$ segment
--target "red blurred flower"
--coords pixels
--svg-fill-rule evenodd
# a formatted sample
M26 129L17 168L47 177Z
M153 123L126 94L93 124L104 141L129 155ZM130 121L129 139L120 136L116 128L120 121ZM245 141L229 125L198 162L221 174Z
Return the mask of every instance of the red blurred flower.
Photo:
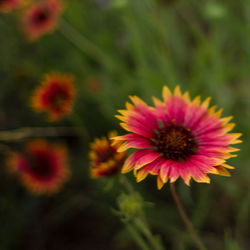
M43 35L47 33L51 32L56 28L58 21L59 18L62 12L63 8L61 0L40 0L36 1L27 8L23 15L22 24L23 22L23 29L26 34L28 39L30 40L34 40Z
M29 142L26 146L26 152L22 154L23 153L12 152L8 159L8 167L11 173L15 173L19 176L22 183L29 191L33 193L38 195L43 194L52 194L58 191L64 183L68 178L70 173L68 166L68 159L67 152L66 148L61 145L51 145L44 140L36 140Z
M47 112L51 121L57 120L70 113L72 109L73 102L75 97L75 90L73 84L74 79L72 75L61 74L55 73L50 74L46 75L44 81L36 88L32 97L32 105L34 109L38 112Z
M119 171L121 167L124 162L125 157L125 153L123 152L121 153L117 152L118 147L120 146L120 142L117 143L113 145L111 145L111 141L105 137L101 137L103 138L96 138L93 143L90 144L91 151L89 153L89 157L91 161L90 166L91 166L90 170L92 178L96 178L109 177L115 175ZM117 133L115 132L110 132L108 137L112 137L117 135Z

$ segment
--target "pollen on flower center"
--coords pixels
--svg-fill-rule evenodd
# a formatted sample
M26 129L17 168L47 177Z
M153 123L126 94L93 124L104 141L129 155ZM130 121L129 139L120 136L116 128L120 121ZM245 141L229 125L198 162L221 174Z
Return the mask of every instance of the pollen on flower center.
M191 132L187 129L182 126L178 125L170 125L157 131L155 138L152 139L154 145L157 149L158 153L159 152L167 159L179 161L186 160L189 156L194 154L196 150L197 146L197 145Z

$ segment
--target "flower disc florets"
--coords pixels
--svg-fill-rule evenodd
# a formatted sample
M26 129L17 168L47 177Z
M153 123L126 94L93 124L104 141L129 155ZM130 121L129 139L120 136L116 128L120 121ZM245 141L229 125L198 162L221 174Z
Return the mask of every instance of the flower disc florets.
M168 126L159 130L156 130L156 134L154 138L152 140L153 144L157 149L158 152L162 154L163 157L170 160L182 161L186 160L189 156L194 154L196 150L197 145L195 141L193 136L190 131L182 126L178 125L170 125Z

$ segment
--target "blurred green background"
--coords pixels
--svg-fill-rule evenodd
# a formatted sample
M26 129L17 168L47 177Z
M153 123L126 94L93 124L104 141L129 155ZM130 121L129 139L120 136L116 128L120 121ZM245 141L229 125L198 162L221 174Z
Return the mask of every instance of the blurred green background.
M242 132L244 143L240 145L239 157L228 161L236 167L231 177L212 176L210 185L191 182L191 189L178 180L178 190L189 215L208 249L221 250L249 249L250 239L250 158L249 154L250 110L250 0L229 0L225 1L199 0L69 0L60 24L53 34L46 35L31 43L27 42L21 31L19 12L0 15L0 130L7 130L24 127L63 126L86 127L81 136L54 137L49 140L65 142L69 148L72 177L58 194L50 197L38 197L30 195L15 178L8 177L5 170L5 151L1 152L0 189L0 249L55 250L81 249L120 250L140 249L135 243L126 227L112 209L117 209L117 197L126 190L115 180L111 184L106 180L92 180L89 176L88 144L96 137L105 135L111 130L116 129L122 134L115 116L117 109L123 108L129 94L136 94L151 104L151 95L160 97L163 85L167 85L172 89L178 84L193 97L200 94L203 99L208 96L212 96L212 103L224 108L223 116L233 115L236 125L235 132ZM156 187L156 178L151 176L137 185L132 174L127 174L132 184L142 195L144 200L153 204L144 208L153 233L160 235L166 249L188 250L196 249L184 225L179 216L167 185L159 192ZM77 95L72 116L52 124L48 122L46 115L34 113L30 107L30 97L34 88L38 85L43 74L52 71L56 71L75 74ZM1 146L14 150L20 149L26 140L8 142L0 139Z

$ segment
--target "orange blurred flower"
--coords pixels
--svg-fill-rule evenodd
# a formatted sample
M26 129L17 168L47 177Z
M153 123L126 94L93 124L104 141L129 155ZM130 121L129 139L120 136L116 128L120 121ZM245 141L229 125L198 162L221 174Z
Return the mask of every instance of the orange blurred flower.
M106 138L107 137L104 137L100 138L96 138L93 143L89 144L91 149L89 153L89 157L91 161L90 165L90 169L91 175L94 178L98 178L107 177L115 175L119 171L121 167L124 162L126 156L124 152L121 153L117 152L118 147L121 146L119 142L113 145L111 145L111 140ZM117 135L117 133L115 132L110 132L108 137L112 137Z
M49 121L55 121L60 119L71 112L73 103L75 96L75 89L73 84L74 78L72 75L61 74L57 73L46 74L44 80L41 85L36 88L32 97L32 106L36 112L47 112L49 116Z

